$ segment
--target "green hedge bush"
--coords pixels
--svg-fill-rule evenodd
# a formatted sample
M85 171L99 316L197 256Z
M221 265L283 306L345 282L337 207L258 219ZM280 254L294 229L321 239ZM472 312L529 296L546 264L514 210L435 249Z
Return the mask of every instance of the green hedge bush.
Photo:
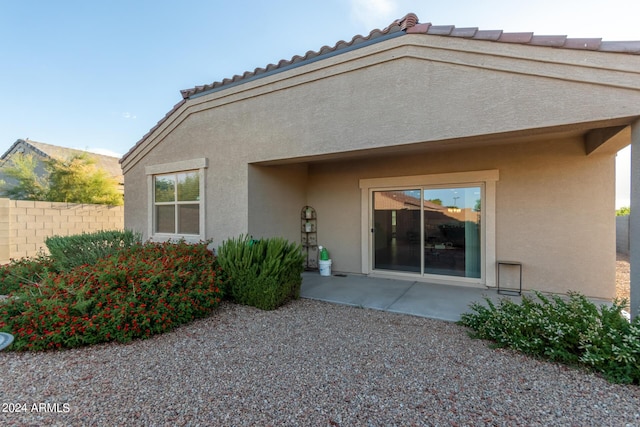
M223 242L218 249L217 258L225 278L225 297L236 303L253 306L265 310L272 310L284 304L290 300L299 298L302 279L301 274L304 268L304 257L299 244L291 243L281 238L271 238L259 240L254 240L247 236L242 235L236 239L232 238Z
M640 384L640 322L637 317L630 323L621 313L626 305L626 301L614 301L611 307L602 305L599 309L585 297L576 293L570 293L566 299L558 296L547 297L536 291L537 299L524 295L521 305L505 298L497 305L485 297L486 306L480 303L473 303L470 307L474 313L464 313L459 323L472 329L471 337L490 340L498 346L509 347L527 354L571 365L585 366L602 374L612 382L621 383Z
M66 236L56 236L45 238L45 244L54 262L55 268L59 271L68 271L73 268L85 264L92 264L123 249L128 248L141 242L141 234L128 230L123 231L117 230L104 230L97 232Z
M75 347L110 341L127 342L136 338L146 338L208 314L218 305L222 296L220 275L215 258L204 243L195 245L180 243L157 243L137 244L89 265L85 264L60 273L51 272L44 276L38 284L23 284L20 290L11 293L9 298L0 303L0 330L15 335L11 350L39 350Z

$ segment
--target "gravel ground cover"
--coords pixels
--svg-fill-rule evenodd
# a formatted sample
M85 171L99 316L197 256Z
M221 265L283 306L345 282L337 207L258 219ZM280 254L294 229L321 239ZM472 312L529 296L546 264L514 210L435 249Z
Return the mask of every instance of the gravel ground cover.
M448 322L302 299L271 312L225 303L210 316L166 334L124 345L113 343L73 350L42 353L0 352L1 425L32 426L102 425L203 426L527 426L640 426L640 387L611 384L594 374L526 357L510 351L491 349L487 342L469 339L465 328Z
M617 253L616 270L616 296L621 299L623 298L630 299L630 264L628 255Z

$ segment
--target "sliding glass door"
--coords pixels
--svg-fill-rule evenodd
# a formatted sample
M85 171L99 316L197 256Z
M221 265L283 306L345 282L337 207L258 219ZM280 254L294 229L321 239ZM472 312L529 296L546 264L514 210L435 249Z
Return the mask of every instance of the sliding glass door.
M373 268L377 270L389 270L430 275L453 276L469 278L480 278L482 258L482 226L481 222L482 202L482 186L448 186L411 188L388 191L372 191L373 213Z

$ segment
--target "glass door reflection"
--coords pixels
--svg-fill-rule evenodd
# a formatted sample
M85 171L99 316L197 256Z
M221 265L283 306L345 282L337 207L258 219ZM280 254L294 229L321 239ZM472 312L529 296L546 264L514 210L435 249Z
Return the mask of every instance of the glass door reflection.
M374 234L373 265L375 269L403 271L421 273L421 267L421 189L409 189L407 190L381 191L373 191L373 210Z
M423 225L425 238L424 247L424 274L430 274L476 278L481 278L481 191L480 187L448 188L425 189L423 193L424 219Z

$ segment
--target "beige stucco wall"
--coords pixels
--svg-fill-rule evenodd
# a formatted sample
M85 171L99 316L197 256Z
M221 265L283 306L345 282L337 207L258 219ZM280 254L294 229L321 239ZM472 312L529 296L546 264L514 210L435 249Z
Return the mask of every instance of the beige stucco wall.
M613 156L610 151L585 155L584 134L590 129L628 124L634 116L640 116L640 60L637 56L566 50L416 35L399 37L188 100L124 159L126 227L147 233L148 193L145 166L206 157L206 237L219 244L225 238L247 232L257 236L278 234L297 239L299 208L309 203L318 210L318 242L332 247L335 270L362 272L359 178L364 178L492 169L500 170L496 201L497 257L517 258L525 264L525 286L561 291L578 288L591 296L611 297L615 250L613 208Z
M145 172L145 166L163 164L206 157L209 164L205 172L206 181L205 192L206 238L213 240L216 245L222 242L225 238L247 232L248 218L248 165L246 161L246 147L242 146L241 140L234 140L239 135L226 129L225 118L219 126L212 126L218 120L202 115L189 116L185 123L171 134L139 163L129 169L125 175L125 186L132 186L125 193L125 227L141 231L146 239L150 238L147 228L148 200L147 176Z
M255 165L251 165L249 169L248 220L248 230L255 238L268 237L284 237L291 241L300 241L301 225L301 210L307 203L307 185L308 167L304 164L299 165L289 165L278 167L271 167Z
M361 207L359 179L436 174L474 170L497 169L501 173L497 185L496 258L520 261L524 266L524 288L558 292L577 290L590 296L608 298L615 295L615 249L613 181L614 160L609 156L585 157L580 137L562 140L540 141L536 144L518 144L506 147L501 145L461 151L414 154L410 156L389 156L370 160L330 162L309 166L307 201L318 211L318 242L331 249L333 268L338 271L361 272L361 245Z
M0 197L0 264L7 263L12 258L16 259L29 256L35 256L41 251L46 252L45 240L49 237L56 236L64 236L104 230L122 230L124 226L124 207L103 205L13 200Z

